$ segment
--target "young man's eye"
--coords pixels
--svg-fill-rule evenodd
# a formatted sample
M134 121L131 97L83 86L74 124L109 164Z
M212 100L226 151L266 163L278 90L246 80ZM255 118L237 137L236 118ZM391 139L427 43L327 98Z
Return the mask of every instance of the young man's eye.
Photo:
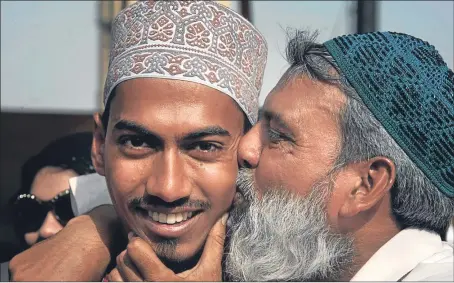
M132 158L141 158L147 156L150 154L154 153L159 150L162 146L159 142L149 138L143 136L137 135L124 135L117 138L117 143L120 151L125 157Z
M122 136L124 137L120 137L119 142L121 145L126 146L132 148L134 148L147 147L148 145L144 139L140 137L136 136Z
M188 144L184 146L185 150L189 156L200 161L205 162L215 162L224 153L223 149L224 145L222 143L213 141L196 141Z
M216 144L209 142L199 142L194 144L190 147L195 150L205 152L212 152L216 151L220 149L220 146Z

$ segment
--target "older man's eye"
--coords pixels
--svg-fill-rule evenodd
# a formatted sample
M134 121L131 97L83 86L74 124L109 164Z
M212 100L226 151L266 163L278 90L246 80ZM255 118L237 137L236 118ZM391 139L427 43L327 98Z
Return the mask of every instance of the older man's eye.
M270 128L267 129L267 130L269 141L272 143L277 143L283 140L283 135L278 132Z

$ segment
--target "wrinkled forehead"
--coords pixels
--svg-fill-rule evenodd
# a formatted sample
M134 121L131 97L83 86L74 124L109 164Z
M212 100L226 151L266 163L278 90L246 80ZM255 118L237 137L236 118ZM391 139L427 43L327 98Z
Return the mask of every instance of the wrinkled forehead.
M337 118L346 101L346 97L337 86L331 85L314 80L306 76L302 75L294 78L283 80L278 84L266 98L262 111L271 111L285 118L286 117L290 120L298 121L306 115L325 115Z

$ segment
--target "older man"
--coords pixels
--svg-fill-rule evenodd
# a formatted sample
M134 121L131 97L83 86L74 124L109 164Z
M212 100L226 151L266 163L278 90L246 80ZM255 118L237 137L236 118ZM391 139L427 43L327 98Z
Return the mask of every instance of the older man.
M243 138L239 148L239 158L246 169L241 172L239 182L251 204L235 219L226 270L235 280L282 281L325 280L382 281L453 280L453 249L438 236L445 233L454 212L454 75L432 45L406 34L383 32L338 37L323 44L315 44L306 33L300 32L289 42L286 55L291 66L266 100L260 122Z
M208 235L213 226L230 208L236 190L235 182L238 170L237 149L241 135L257 120L258 101L267 53L266 43L261 34L244 18L220 4L210 1L139 1L120 12L113 22L112 35L113 39L104 94L105 112L94 116L96 125L93 142L92 153L94 167L99 174L105 176L108 188L117 213L127 232L131 231L143 238L169 267L176 272L189 269L197 263ZM107 261L98 261L105 267Z
M242 139L238 150L239 160L245 168L240 171L238 183L248 203L231 213L232 228L224 272L233 280L261 281L312 281L321 280L384 281L453 280L453 248L439 238L445 232L454 213L454 140L454 75L434 48L426 42L408 35L395 33L374 33L339 37L319 45L306 32L298 32L288 45L287 56L291 66L266 100L260 120ZM138 237L134 237L128 247L131 263L119 262L119 266L135 267L142 280L178 280L182 278L161 264L151 248ZM210 278L208 273L199 273L199 279Z

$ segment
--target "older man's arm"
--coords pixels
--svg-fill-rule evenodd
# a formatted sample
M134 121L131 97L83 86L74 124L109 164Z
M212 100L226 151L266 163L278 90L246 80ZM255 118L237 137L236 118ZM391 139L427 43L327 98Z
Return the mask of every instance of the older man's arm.
M39 243L27 250L19 254L12 259L9 266L12 280L15 281L100 281L106 270L112 257L117 255L110 252L115 250L114 241L114 237L117 237L116 242L121 241L118 237L121 237L120 229L120 225L113 206L107 205L103 205L93 210L86 215L79 216L73 219L57 234L51 238Z

